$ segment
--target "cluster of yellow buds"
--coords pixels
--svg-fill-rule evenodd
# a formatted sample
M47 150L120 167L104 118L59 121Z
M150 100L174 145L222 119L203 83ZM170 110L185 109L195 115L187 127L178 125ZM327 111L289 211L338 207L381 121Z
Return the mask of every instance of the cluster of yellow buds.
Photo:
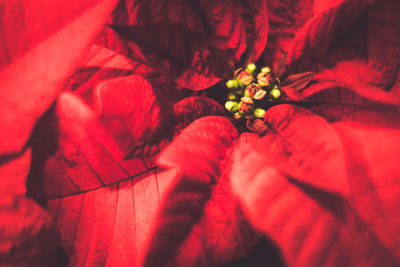
M257 68L253 62L247 65L246 69L242 68L237 69L234 73L234 79L226 81L226 86L231 90L228 96L228 100L225 104L225 108L231 113L235 119L239 119L243 117L247 119L254 118L263 118L265 114L265 109L275 100L279 99L282 95L280 88L280 82L279 78L273 75L269 67L263 67L260 72L256 74L255 72Z

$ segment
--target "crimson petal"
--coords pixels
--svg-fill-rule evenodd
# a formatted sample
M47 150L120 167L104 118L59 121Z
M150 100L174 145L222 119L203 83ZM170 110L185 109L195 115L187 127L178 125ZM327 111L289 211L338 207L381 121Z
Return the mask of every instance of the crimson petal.
M327 191L339 194L346 194L347 190L347 182L345 178L345 167L343 163L343 153L340 141L329 125L328 122L306 110L296 106L286 105L279 105L269 109L265 116L265 121L271 132L266 134L265 138L273 140L271 144L271 149L276 149L276 152L272 150L269 157L266 161L270 161L273 166L279 168L279 171L294 179ZM268 142L261 146L263 150ZM277 142L281 142L280 146Z
M51 216L41 207L32 200L25 198L25 180L28 173L31 160L31 150L27 142L36 121L54 101L67 77L71 74L81 58L83 53L99 32L117 1L112 0L98 1L88 1L83 4L76 1L61 4L47 1L34 1L19 0L0 3L0 88L1 105L0 109L1 137L0 146L1 206L2 229L0 260L2 265L13 266L39 265L57 265L51 253L54 249L57 236ZM87 27L82 28L82 23L89 21Z
M315 180L324 179L327 185L319 187L308 180L302 180L292 176L294 166L289 164L285 170L271 158L292 157L293 147L298 148L302 147L302 143L284 142L273 131L261 139L255 136L242 136L235 153L235 163L231 177L234 191L241 201L245 211L252 224L274 240L281 249L284 257L289 265L326 266L375 266L380 265L395 266L399 264L398 231L399 215L394 211L399 202L399 167L392 159L397 157L400 150L398 143L400 136L397 110L391 106L378 108L373 110L353 105L329 104L316 107L312 110L326 116L331 121L330 130L336 137L341 148L341 156L331 158L326 163L316 159L312 167L322 176L313 175ZM298 135L306 136L320 128L322 120L318 124L313 114L300 112L299 117L309 121L304 123L307 129L303 134L300 128ZM327 166L335 166L339 164L345 166L344 172L336 177L319 171ZM336 184L337 180L346 180L348 190L334 194L327 191L332 184ZM267 116L279 118L279 105ZM316 134L314 137L308 137L308 141L317 143L321 136ZM270 125L286 125L298 121L289 116L292 122L281 122ZM281 128L277 133L282 134L286 128ZM290 137L290 126L285 134ZM315 156L309 155L307 160L312 160ZM306 126L313 121L313 128ZM282 110L298 109L286 107ZM247 168L250 163L254 168Z
M61 243L70 259L70 266L78 266L86 264L127 264L136 265L136 251L142 246L146 235L151 217L158 205L158 199L169 182L175 175L174 171L158 172L151 159L137 158L122 162L121 148L109 129L104 127L98 120L97 114L80 98L72 93L64 93L59 97L55 110L53 126L59 125L55 131L49 132L48 121L39 126L33 138L34 147L38 148L36 157L42 157L43 164L34 164L32 174L37 176L42 175L48 203L48 210L54 217L61 234ZM51 146L50 142L54 142L55 148Z
M290 73L296 73L306 71L309 66L316 60L323 56L331 46L349 27L355 21L369 8L374 1L372 0L364 1L342 0L337 5L323 11L307 23L296 35L288 51L287 60L288 69Z
M234 69L235 64L242 65L257 59L263 51L267 40L268 24L265 1L244 0L240 1L181 1L144 1L138 2L124 1L118 6L110 23L110 27L105 30L103 37L97 42L104 45L130 57L141 64L158 68L159 74L151 72L147 75L153 76L162 75L159 79L173 81L184 87L197 90L206 88L218 82L221 77L229 78Z
M124 156L128 153L128 149L134 148L143 136L151 134L157 127L159 123L160 112L160 108L156 100L152 85L141 76L132 75L126 77L116 78L100 83L93 92L94 96L94 108L99 117L99 120L105 128L109 128L113 133L114 138L119 141L119 146L124 152Z
M74 68L81 58L82 54L100 30L116 2L115 0L106 0L104 1L89 1L82 5L67 4L63 7L44 1L13 1L2 4L2 10L0 40L2 47L0 54L1 58L0 87L9 89L0 91L0 96L2 103L0 108L1 132L2 139L0 147L0 153L11 153L21 150L27 139L35 122L50 105L56 96L68 76L72 74ZM82 28L82 23L90 21L87 27Z
M216 101L206 97L198 97L194 96L192 97L188 97L174 104L173 111L175 118L176 127L179 129L183 129L184 128L194 121L204 116L215 115L219 115L221 116L225 114L223 107Z
M201 217L205 203L210 197L212 187L220 176L226 162L226 153L233 144L238 135L237 131L229 121L220 117L204 117L189 125L160 156L159 161L160 165L177 170L177 175L168 188L166 193L162 199L161 205L144 249L141 262L145 266L161 266L170 260L180 244L184 241L189 234L193 226Z

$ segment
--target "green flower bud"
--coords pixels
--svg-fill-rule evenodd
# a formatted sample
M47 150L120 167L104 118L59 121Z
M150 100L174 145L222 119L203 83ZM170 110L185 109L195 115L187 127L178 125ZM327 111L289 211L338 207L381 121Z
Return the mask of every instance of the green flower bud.
M274 88L270 91L269 95L274 99L278 99L281 95L281 93L279 89L275 88L275 85Z
M270 72L271 74L271 71L269 67L263 67L261 70L261 72L269 74Z
M237 97L235 93L229 93L228 95L228 99L232 101L237 100Z
M238 104L239 105L237 102L233 101L228 101L225 103L225 107L229 112L233 113L237 112L238 108Z
M233 114L233 118L236 119L240 119L241 118L241 114L238 112L237 112Z
M249 63L251 64L248 64L246 70L250 73L254 73L252 72L256 69L256 65L253 63Z
M258 108L256 109L255 109L253 113L256 118L264 118L266 111L264 109Z
M229 88L237 88L238 86L238 82L235 80L228 80L226 83L226 87Z

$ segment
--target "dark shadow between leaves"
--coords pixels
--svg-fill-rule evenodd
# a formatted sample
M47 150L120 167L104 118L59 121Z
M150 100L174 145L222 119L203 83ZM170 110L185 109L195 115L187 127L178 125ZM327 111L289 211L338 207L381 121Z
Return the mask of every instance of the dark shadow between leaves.
M58 134L56 131L54 116L54 110L55 106L53 104L39 119L27 144L32 147L32 154L31 167L26 181L27 191L27 196L33 199L46 210L47 201L43 182L44 164L49 157L55 154L58 146ZM69 259L61 245L57 245L53 251L56 262L56 266L64 267L68 266ZM41 146L45 142L46 147ZM42 135L44 131L47 135ZM38 140L42 140L39 143Z
M255 267L263 267L267 266L272 267L286 267L287 263L285 262L280 249L274 242L267 237L262 237L252 251L247 256L243 258L227 264L221 265L221 267L246 267L250 266Z
M297 180L289 177L289 182L296 186L301 190L307 195L313 199L319 204L341 221L344 222L346 219L345 204L346 206L345 199L341 195L332 193L315 187Z
M27 191L27 195L35 200L41 206L46 209L47 200L43 182L44 166L47 159L51 156L55 154L58 146L58 134L56 131L57 127L55 127L54 110L55 106L53 105L38 121L28 142L32 149L32 154L31 167L26 181Z

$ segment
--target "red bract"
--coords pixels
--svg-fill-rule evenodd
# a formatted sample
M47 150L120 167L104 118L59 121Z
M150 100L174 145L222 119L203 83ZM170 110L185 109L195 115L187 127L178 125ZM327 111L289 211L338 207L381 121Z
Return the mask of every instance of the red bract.
M117 1L105 1L91 1L81 4L77 1L73 1L65 5L60 5L46 1L9 1L0 3L0 41L1 45L0 54L0 97L1 101L0 114L0 151L1 157L0 164L1 198L0 202L1 216L0 257L1 265L13 266L42 265L56 265L53 252L57 241L57 234L50 216L43 209L30 199L25 198L25 180L28 173L31 159L31 150L27 144L29 136L36 121L50 105L60 91L62 85L82 58L82 54L100 31ZM88 20L92 22L83 29L81 25Z
M400 169L386 158L399 151L399 147L395 145L400 133L395 117L398 112L388 109L369 111L359 108L349 108L344 113L341 105L339 114L330 115L331 124L303 109L293 106L279 105L267 111L266 119L272 131L262 138L251 135L241 137L240 143L236 148L234 166L232 173L232 184L254 226L263 231L278 244L287 263L292 266L396 266L398 261L397 236L399 218L393 210L400 200L395 196L399 189L397 185ZM337 107L318 107L322 110L339 111ZM251 170L245 167L250 164L254 165ZM330 144L319 148L321 143ZM287 164L287 168L282 168L282 164Z
M0 112L5 115L1 116L2 131L1 135L5 137L7 135L13 138L2 138L1 153L15 153L21 150L29 135L34 123L38 118L49 106L65 81L82 58L82 54L101 28L116 1L89 1L85 5L69 4L67 8L39 1L32 3L28 1L14 1L2 4L1 59L1 69L0 84L1 88L9 88L1 91L2 104ZM82 29L81 24L88 20L91 21L90 26ZM49 16L41 17L48 12ZM78 41L74 41L78 36L80 37ZM12 114L8 110L13 110Z
M181 86L196 90L204 89L216 83L222 78L228 78L236 67L256 60L262 52L267 41L268 21L266 14L266 2L249 0L233 1L229 0L219 1L184 1L176 0L160 1L156 0L148 1L137 1L125 0L120 2L98 43L115 50L134 60L136 63L155 68L156 72L149 70L147 76L157 77L162 80L173 81Z
M41 2L17 1L0 5L2 29L0 33L1 79L1 112L0 171L2 186L0 201L2 224L0 259L1 265L54 265L62 263L53 247L61 244L70 266L218 266L258 261L251 252L258 241L269 240L283 262L287 266L396 266L400 264L399 231L400 218L396 210L400 203L398 155L400 151L399 102L398 89L400 4L397 0L374 1L348 0L326 1L252 1L248 0L216 1L137 1L121 0L109 18L113 1L66 4L59 9ZM266 113L263 126L268 128L264 136L239 132L227 118L221 105L198 90L213 86L208 92L218 96L219 80L231 77L233 70L259 58L262 53L266 64L279 76L284 94ZM47 211L25 196L25 181L29 171L28 194L47 206ZM93 40L107 18L108 23L93 45ZM83 51L90 51L79 65Z
M346 84L348 89L355 89L357 93L370 98L374 98L370 89L377 91L381 90L397 92L398 84L397 69L400 62L398 58L399 48L398 44L400 36L398 29L399 22L398 12L400 4L396 1L342 1L340 4L318 14L303 27L296 36L288 51L287 66L290 73L302 72L306 70L315 73L314 80L320 83L324 88L324 83L337 82ZM377 92L376 98L381 97L382 93ZM308 94L306 89L302 94ZM385 102L390 102L387 96ZM311 90L316 92L315 87Z
M224 236L214 230L212 237L208 232L207 223L218 218L225 222L227 218L237 220L241 219L229 203L223 204L227 207L225 215L218 212L218 202L209 205L209 210L214 210L215 214L209 218L209 212L204 215L208 220L197 225L196 224L202 216L204 206L210 198L211 192L229 161L229 150L239 135L231 123L220 117L206 117L196 121L186 128L162 154L159 159L159 164L168 168L173 168L177 170L176 178L172 182L162 200L160 210L155 220L143 251L143 258L141 262L143 266L159 266L171 261L170 266L182 265L197 266L207 263L204 258L210 258L209 264L214 265L228 262L232 258L240 256L241 249L237 247L238 243L234 238L239 238L240 242L244 242L242 235L244 231L249 231L245 224L234 224L222 232L228 234ZM213 195L212 198L219 200L223 203L231 200L234 208L236 202L228 197L227 201L223 196L231 192L219 189L221 196ZM208 248L213 245L219 251L222 247L227 252L222 255L214 254L216 253ZM184 243L180 257L173 259L177 248ZM197 240L205 243L200 246L193 242ZM196 255L198 250L203 251L203 255ZM246 246L252 245L251 240ZM218 224L211 226L218 228ZM195 228L200 226L200 231Z
M96 87L92 99L94 110L75 94L65 93L58 98L54 115L45 117L32 139L34 145L40 152L33 170L34 175L42 174L50 212L55 218L61 233L62 244L73 265L94 264L98 262L121 265L126 264L134 265L147 237L153 214L163 197L165 189L176 177L175 167L170 170L160 170L153 162L153 158L143 157L123 160L147 132L155 132L163 124L159 121L160 107L155 99L151 84L140 76L128 76L103 82ZM169 116L173 116L168 127L179 129L193 121L197 116L188 116L185 107L203 114L222 113L213 101L198 97L192 97L176 103L169 111ZM57 127L57 131L46 131L50 124ZM56 152L46 151L42 148L53 149ZM187 158L192 157L191 153L187 153ZM181 259L181 263L191 259ZM58 146L51 148L52 143ZM136 102L138 98L143 100Z

